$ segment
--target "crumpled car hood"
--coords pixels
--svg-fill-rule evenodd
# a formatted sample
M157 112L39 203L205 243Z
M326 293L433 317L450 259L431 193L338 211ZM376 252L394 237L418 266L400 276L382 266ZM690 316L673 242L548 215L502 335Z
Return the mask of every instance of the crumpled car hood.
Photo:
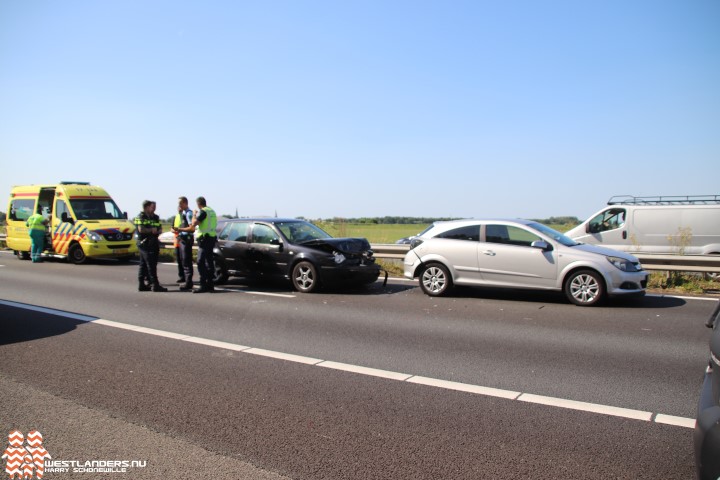
M370 244L366 238L328 238L326 239L317 239L301 243L301 245L320 249L320 250L335 251L346 254L360 254L366 251L370 250Z

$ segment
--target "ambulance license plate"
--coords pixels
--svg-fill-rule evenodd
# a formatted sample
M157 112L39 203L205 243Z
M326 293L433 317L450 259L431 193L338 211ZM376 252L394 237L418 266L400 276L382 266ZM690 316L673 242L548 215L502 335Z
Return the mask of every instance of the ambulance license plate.
M130 251L127 249L117 249L113 251L113 253L119 255L126 254Z

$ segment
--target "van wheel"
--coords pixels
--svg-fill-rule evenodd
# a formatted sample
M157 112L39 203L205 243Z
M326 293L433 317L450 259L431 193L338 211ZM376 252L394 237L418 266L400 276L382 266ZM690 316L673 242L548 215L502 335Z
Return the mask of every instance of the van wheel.
M566 278L564 286L564 291L566 296L573 304L581 306L591 306L596 304L602 300L605 294L605 289L603 281L599 274L591 270L580 270L573 273Z
M30 259L30 255L29 252L19 251L15 251L15 253L18 259L21 260L28 260Z
M443 296L452 286L452 280L449 272L445 266L439 263L430 263L422 267L419 277L420 277L420 286L424 293L430 296Z
M82 248L79 243L74 243L69 247L68 254L68 259L71 263L76 264L82 264L86 262L87 258Z

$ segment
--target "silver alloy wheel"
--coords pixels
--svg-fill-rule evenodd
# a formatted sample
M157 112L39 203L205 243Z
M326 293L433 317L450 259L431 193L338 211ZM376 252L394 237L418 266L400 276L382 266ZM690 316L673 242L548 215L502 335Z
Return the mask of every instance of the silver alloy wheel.
M601 287L595 277L586 273L577 275L573 278L570 284L570 292L579 304L590 304L596 301L601 292Z
M297 289L302 292L309 292L313 290L316 280L316 273L314 267L309 262L301 262L294 268L293 275L293 282Z
M431 294L439 294L447 287L447 278L444 271L439 266L431 266L424 270L422 277L422 282L426 291Z

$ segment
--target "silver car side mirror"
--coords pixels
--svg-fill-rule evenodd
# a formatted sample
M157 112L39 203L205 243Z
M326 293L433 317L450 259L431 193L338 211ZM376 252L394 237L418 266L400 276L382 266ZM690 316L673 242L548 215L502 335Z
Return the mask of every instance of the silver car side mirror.
M532 241L531 247L540 249L544 251L551 251L553 250L552 246L548 243L542 240L537 240L533 242Z

